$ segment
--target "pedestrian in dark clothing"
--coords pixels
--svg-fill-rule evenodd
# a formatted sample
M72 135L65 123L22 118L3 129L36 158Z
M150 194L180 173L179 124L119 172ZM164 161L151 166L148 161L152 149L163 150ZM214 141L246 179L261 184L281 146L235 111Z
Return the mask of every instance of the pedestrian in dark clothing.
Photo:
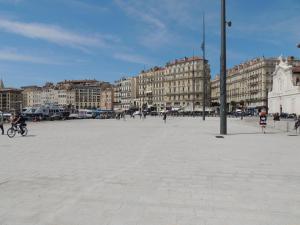
M168 114L164 113L163 118L164 123L166 123L167 115Z
M265 109L263 109L259 114L259 123L261 127L263 133L265 133L265 131L267 124L267 114Z
M296 132L297 132L297 131L300 126L300 115L299 115L297 120L296 120L294 128L295 128Z
M2 112L0 112L0 128L2 132L2 135L4 135L4 126L3 128L4 121L4 117Z

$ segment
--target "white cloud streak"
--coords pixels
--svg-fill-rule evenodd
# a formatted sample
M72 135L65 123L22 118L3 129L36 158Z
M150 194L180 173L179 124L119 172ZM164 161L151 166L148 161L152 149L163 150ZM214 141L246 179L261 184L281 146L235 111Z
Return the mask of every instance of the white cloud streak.
M16 34L25 37L33 39L38 39L46 41L60 45L65 46L82 49L83 50L90 47L108 47L109 45L105 37L101 37L100 35L94 35L94 37L90 35L85 35L66 30L58 26L51 25L38 23L27 23L9 20L0 18L0 30L7 32Z
M93 3L89 3L85 1L77 0L52 0L51 1L56 3L54 4L63 4L69 7L77 10L76 12L81 13L99 13L108 12L109 10L108 8L101 6L98 5L100 4ZM42 0L45 1L50 1L48 0Z
M116 59L123 61L137 64L150 65L154 65L152 61L142 56L134 54L128 53L114 53L113 56Z
M2 49L1 51L0 49L0 61L7 61L22 62L38 64L54 64L58 65L59 64L63 64L60 62L55 62L57 61L49 58L44 58L39 56L35 56L24 54L18 53L17 51L13 50Z
M135 4L129 3L122 0L115 0L115 3L123 10L129 15L141 20L159 29L165 29L166 27L162 20L159 19L151 14L141 10L138 8L137 8Z
M153 11L147 4L143 2L144 9L138 2L134 1L114 0L114 1L119 7L121 9L129 16L140 22L142 22L148 26L141 27L142 34L138 38L140 44L149 48L156 48L168 43L169 39L168 30L167 26L161 18L151 11ZM146 7L150 10L145 10Z
M17 4L23 1L24 0L0 0L0 3L4 3L13 4Z

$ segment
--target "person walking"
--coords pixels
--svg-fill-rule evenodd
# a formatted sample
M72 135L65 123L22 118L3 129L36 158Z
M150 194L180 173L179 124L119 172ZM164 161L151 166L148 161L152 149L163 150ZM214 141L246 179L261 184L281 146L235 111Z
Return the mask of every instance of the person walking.
M167 115L168 114L164 113L163 118L164 123L166 124Z
M300 126L300 114L296 120L294 127L294 128L296 131L297 134L297 131Z
M259 123L261 127L262 131L265 135L266 132L265 131L267 124L267 114L265 109L262 109L260 113L259 114Z
M4 126L3 128L4 122L4 116L2 112L0 110L0 128L2 132L2 135L4 135Z

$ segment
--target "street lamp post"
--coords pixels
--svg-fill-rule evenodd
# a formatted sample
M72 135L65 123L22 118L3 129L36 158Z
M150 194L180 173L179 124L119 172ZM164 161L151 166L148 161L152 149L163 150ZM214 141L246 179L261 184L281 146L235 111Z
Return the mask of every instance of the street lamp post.
M226 135L227 133L227 107L226 88L226 25L231 26L231 22L226 22L226 0L221 0L221 48L220 69L220 134L222 135Z
M299 48L300 48L300 43L296 46Z

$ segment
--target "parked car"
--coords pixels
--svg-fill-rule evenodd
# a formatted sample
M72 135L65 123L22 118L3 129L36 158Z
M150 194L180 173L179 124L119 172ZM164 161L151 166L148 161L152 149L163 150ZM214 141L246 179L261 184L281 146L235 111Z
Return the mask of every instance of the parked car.
M157 116L158 114L158 112L154 111L150 112L150 115L153 116Z
M115 118L116 115L114 111L110 110L98 110L96 115L96 119L110 119Z
M63 117L62 116L60 113L56 113L52 115L48 118L52 121L55 120L62 120Z
M294 114L288 114L287 118L293 119L297 118L297 115L293 113Z
M67 117L70 119L79 119L79 114L77 113L72 113Z
M10 113L3 113L3 118L5 122L6 122L10 121L12 114Z
M133 114L133 116L140 116L141 114L141 112L139 111L135 111Z

